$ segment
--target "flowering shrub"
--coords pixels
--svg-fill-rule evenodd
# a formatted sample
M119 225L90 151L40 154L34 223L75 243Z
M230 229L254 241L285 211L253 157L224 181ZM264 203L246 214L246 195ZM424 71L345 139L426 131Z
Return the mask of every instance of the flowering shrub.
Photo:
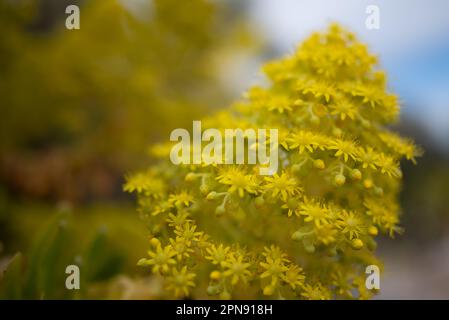
M174 297L203 298L207 295L222 298L299 298L303 299L368 298L374 293L365 287L366 265L380 265L374 254L377 236L383 232L391 237L401 232L397 199L401 180L400 159L405 158L414 162L420 151L409 141L388 130L385 126L397 119L399 111L397 97L386 92L386 76L376 69L376 58L368 53L366 46L358 42L353 34L333 24L326 33L315 33L302 44L294 54L265 65L263 70L269 80L269 85L251 87L243 100L203 122L210 128L277 128L279 135L279 171L271 176L258 176L258 165L222 165L206 164L174 166L169 160L170 144L153 147L154 154L162 160L147 171L128 177L124 190L137 193L140 212L149 227L151 247L146 258L142 258L137 264L151 268L152 272L163 276Z

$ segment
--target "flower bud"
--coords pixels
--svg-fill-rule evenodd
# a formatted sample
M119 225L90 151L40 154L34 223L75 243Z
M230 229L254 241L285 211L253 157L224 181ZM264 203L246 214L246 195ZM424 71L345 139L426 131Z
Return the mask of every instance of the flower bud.
M377 227L373 226L369 226L368 231L368 233L372 236L376 236L378 235L378 231Z
M334 177L334 181L337 186L341 186L341 185L345 184L346 178L343 174L338 174Z
M209 190L209 188L207 184L201 184L200 189L201 194L205 195L208 194Z
M383 189L380 187L374 187L374 193L378 196L382 196L383 194Z
M185 180L188 181L193 181L197 178L197 174L193 173L194 172L190 172L185 176Z
M207 294L211 296L212 296L216 295L220 293L220 287L218 286L213 286L211 285L207 287Z
M364 187L367 189L369 189L373 187L373 185L374 185L372 180L370 179L365 179L363 182Z
M359 239L353 239L351 243L352 247L357 250L361 249L364 245L363 241Z
M156 247L160 246L160 242L159 239L158 239L154 237L150 239L150 244L154 247Z
M209 193L206 198L208 200L215 200L217 196L217 192L213 191Z
M341 129L337 128L335 128L332 130L332 134L337 137L341 137L343 133Z
M267 296L269 296L273 295L274 291L275 288L271 285L266 286L263 290L263 294Z
M361 180L362 176L362 174L360 170L358 169L353 169L352 171L351 169L350 177L354 180Z
M265 202L263 196L259 196L255 198L254 202L255 206L259 208L263 206Z
M215 270L211 272L210 275L210 279L213 280L219 280L221 278L221 274L220 271Z
M215 211L215 215L217 216L221 216L225 213L226 209L225 210L224 206L218 206Z
M300 241L303 237L303 233L302 233L298 230L299 231L295 231L291 236L291 239L295 241Z
M313 166L318 169L323 169L325 168L325 164L323 160L319 159L316 159L315 161L314 159Z

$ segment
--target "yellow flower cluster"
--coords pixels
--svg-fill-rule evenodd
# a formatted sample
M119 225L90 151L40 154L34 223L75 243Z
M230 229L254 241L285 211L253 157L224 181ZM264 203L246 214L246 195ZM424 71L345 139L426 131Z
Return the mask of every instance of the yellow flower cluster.
M294 299L369 298L373 293L365 287L365 267L372 264L380 265L374 254L376 246L375 238L380 232L393 236L400 231L397 199L401 180L400 159L405 158L414 162L420 151L411 142L387 130L384 126L397 119L399 110L397 98L386 92L386 78L384 73L376 69L376 58L368 53L366 46L358 42L353 34L333 24L326 33L315 33L300 46L294 54L267 64L263 69L270 81L268 86L250 88L244 100L204 121L211 128L277 128L279 132L279 170L272 176L258 176L258 165L172 165L169 160L169 146L157 146L157 154L162 160L146 172L129 177L125 190L137 192L140 212L147 222L151 235L149 258L142 259L138 264L151 267L153 272L163 275L167 281L167 288L177 296L233 298L281 298Z

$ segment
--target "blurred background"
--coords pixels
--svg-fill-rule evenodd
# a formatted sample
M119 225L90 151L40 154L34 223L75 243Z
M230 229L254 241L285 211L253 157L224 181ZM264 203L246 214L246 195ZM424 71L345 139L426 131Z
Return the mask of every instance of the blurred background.
M0 280L0 298L164 298L159 282L134 265L145 253L148 242L145 229L134 209L133 198L122 192L123 176L149 164L148 147L151 142L164 140L173 128L190 126L191 121L226 106L252 84L262 81L259 68L263 62L290 53L310 32L325 28L331 22L339 22L356 33L380 59L381 67L387 71L391 90L399 94L402 104L401 122L394 128L415 140L426 151L416 166L404 163L404 186L401 198L405 233L393 241L381 240L378 253L385 260L385 273L381 281L380 299L449 298L449 60L449 2L442 0L398 0L394 1L336 0L189 0L0 0L0 270L8 270ZM79 291L65 290L65 266L73 263L80 265L85 275ZM67 30L65 9L70 3L80 6L81 22L79 30ZM368 30L365 25L367 5L378 5L380 12L380 29Z

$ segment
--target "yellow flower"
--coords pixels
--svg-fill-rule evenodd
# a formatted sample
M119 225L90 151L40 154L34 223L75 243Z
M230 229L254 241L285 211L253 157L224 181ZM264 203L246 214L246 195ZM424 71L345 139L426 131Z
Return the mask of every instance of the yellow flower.
M352 93L354 96L358 96L363 98L362 102L365 103L369 104L373 108L377 106L382 104L385 97L385 96L384 92L379 90L379 88L372 86L361 85L359 84Z
M190 222L186 222L181 226L176 226L175 233L175 234L188 244L190 247L191 241L196 242L200 240L203 233L204 232L197 232L194 230L198 227Z
M385 131L379 134L380 139L389 147L391 152L394 152L399 154L405 156L407 160L411 160L414 163L416 163L416 157L422 155L423 151L419 148L414 145L412 141L403 138L396 134L392 132Z
M127 181L124 187L124 191L128 192L132 192L136 191L138 193L144 193L155 198L159 198L165 191L166 187L164 181L160 179L149 173L138 173L127 177Z
M243 197L245 194L245 192L251 194L256 194L258 189L258 183L255 176L247 174L244 170L237 167L227 168L222 170L221 174L216 178L220 183L230 186L228 190L229 193L237 192L240 197Z
M336 241L336 238L338 233L336 229L330 224L323 224L325 225L315 226L314 231L315 236L317 240L325 245L328 245Z
M190 245L185 239L180 237L176 237L176 239L174 239L170 238L170 244L175 252L176 252L176 256L178 260L179 261L183 259L184 258L188 258L194 251L190 246Z
M276 285L278 281L282 276L284 272L288 270L288 269L283 263L280 259L272 259L271 257L267 257L265 262L261 262L260 265L264 270L264 271L260 276L262 279L267 277L271 277L271 285Z
M276 111L280 113L281 114L285 112L286 111L292 111L292 103L287 97L283 96L277 96L273 99L271 99L271 101L268 105L268 110L271 111Z
M185 191L181 191L181 192L176 194L172 194L169 196L169 200L168 200L170 204L174 204L175 206L179 207L183 205L187 207L193 202L193 196L189 193Z
M284 263L288 263L289 261L286 254L283 252L282 251L279 246L273 245L269 246L271 247L264 247L264 250L262 254L266 259L269 257L275 260L279 260L283 262Z
M338 139L334 139L331 144L328 148L332 150L337 150L334 156L337 157L343 156L345 162L347 162L349 158L356 160L356 158L358 151L357 145L352 141Z
M189 296L189 288L196 286L193 280L197 275L188 271L186 265L180 270L173 268L172 273L168 276L166 280L167 284L167 290L173 291L175 296L178 297Z
M165 220L167 221L169 226L174 227L179 227L185 224L186 223L193 221L189 219L186 219L189 217L189 213L186 211L180 210L182 211L178 211L177 214L169 213L168 218Z
M127 181L124 186L124 191L128 192L132 192L136 191L140 193L146 190L150 187L151 183L151 181L147 174L142 173L138 173L138 174L133 175L126 178Z
M354 120L358 112L357 108L354 104L347 100L343 99L341 100L336 102L330 105L330 107L332 110L331 114L333 115L337 115L339 116L341 120L345 120L347 116L348 117L353 120Z
M161 213L165 213L171 211L169 210L173 208L173 206L170 202L166 201L161 201L155 206L151 213L154 217L155 216Z
M186 274L197 274L199 296L206 294L227 300L238 291L238 298L256 299L262 290L264 295L286 298L325 299L367 298L372 295L364 286L366 263L377 263L374 250L378 233L387 233L392 237L401 231L397 198L401 185L400 161L404 158L414 161L419 152L412 142L390 132L386 127L397 115L399 108L396 97L386 91L386 77L377 69L375 57L349 32L333 24L326 33L315 33L302 44L293 55L271 62L263 68L270 82L265 86L256 86L249 89L243 99L233 104L230 108L204 120L202 128L214 128L223 133L226 128L254 129L271 128L278 129L278 169L273 176L259 176L260 164L216 165L173 165L168 158L162 159L149 171L128 185L127 190L137 190L138 204L153 237L158 237L150 242L155 251L163 257L155 270L171 268L176 261L178 280L164 271L162 275L176 285L176 295L186 295ZM262 140L249 144L245 143L245 150L260 150ZM169 243L170 254L158 253L161 243ZM150 175L162 180L160 187L151 183ZM300 262L305 272L294 263Z
M383 229L388 231L389 235L393 237L395 233L401 233L403 229L398 226L399 221L398 212L397 214L398 209L396 204L387 201L380 203L374 199L367 199L364 201L364 205L367 209L366 214L373 219L372 221Z
M226 260L228 256L230 249L229 247L224 247L221 243L218 247L214 245L212 245L208 248L205 249L208 254L205 258L215 264L223 265L223 264Z
M402 174L399 168L399 164L391 157L387 156L383 153L381 153L376 162L377 166L380 168L381 172L397 178L402 176Z
M353 283L350 278L348 280L348 275L344 273L344 270L338 270L333 273L332 274L332 284L334 285L336 289L338 294L345 297L352 298L353 296L352 292L353 288L352 282Z
M320 144L320 136L309 131L300 130L300 131L293 133L291 136L288 140L290 142L289 147L289 149L298 149L299 153L303 153L306 150L310 152L311 154Z
M329 213L328 209L324 206L312 200L306 200L300 206L299 213L305 216L304 221L309 222L313 222L317 226L328 223Z
M163 249L161 245L157 245L156 251L148 251L148 255L150 256L150 259L143 259L139 260L138 265L145 266L152 266L152 272L157 273L161 272L165 273L169 271L169 266L176 264L176 260L172 258L177 254L170 245L164 247Z
M331 98L335 96L336 92L332 84L331 84L324 82L315 82L308 85L300 91L304 94L311 93L317 98L319 98L323 97L326 102L329 102Z
M290 217L291 217L294 212L296 214L298 211L299 202L297 199L293 198L289 198L280 208L287 209L287 216Z
M303 273L301 268L295 265L289 265L282 277L283 282L284 281L294 290L298 287L302 287L304 284L305 277Z
M340 212L339 220L337 222L337 226L341 229L343 234L348 234L349 240L360 237L360 235L366 233L366 226L358 215L353 212L349 212L345 210Z
M379 158L379 154L374 151L372 147L368 147L364 148L359 148L358 151L357 155L359 159L362 163L362 167L365 168L377 169L377 163Z
M248 280L252 275L248 268L252 265L245 261L245 257L240 254L231 253L223 263L223 267L225 268L224 276L230 277L232 286L241 281L246 284Z
M263 186L263 190L268 193L275 199L279 194L281 200L287 201L288 197L294 196L300 193L302 189L299 186L299 184L296 179L287 172L284 171L280 176L276 173L271 177L265 177L266 184Z
M382 225L388 232L391 237L393 237L395 233L399 233L398 234L402 233L402 228L398 226L399 221L399 217L391 212L392 211L387 211L384 216L382 220Z
M330 300L331 298L331 294L329 290L322 285L321 284L311 285L308 284L303 287L304 292L300 293L302 294L300 295L308 300Z

